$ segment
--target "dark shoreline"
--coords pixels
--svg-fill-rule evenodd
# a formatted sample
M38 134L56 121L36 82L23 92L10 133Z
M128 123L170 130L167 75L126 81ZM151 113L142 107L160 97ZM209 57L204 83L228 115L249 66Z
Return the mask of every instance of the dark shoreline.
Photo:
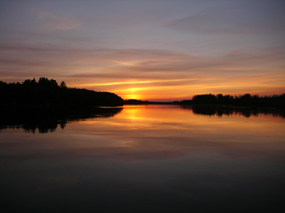
M249 94L247 94L240 96L235 96L235 97L228 95L224 95L220 94L216 95L208 94L201 95L195 95L192 100L173 101L165 102L160 102L144 101L133 99L128 100L124 100L124 105L130 105L153 104L166 104L170 105L172 104L186 106L201 106L224 107L234 107L241 108L239 107L262 108L272 108L285 109L285 94L268 96L260 97L256 95L253 96Z

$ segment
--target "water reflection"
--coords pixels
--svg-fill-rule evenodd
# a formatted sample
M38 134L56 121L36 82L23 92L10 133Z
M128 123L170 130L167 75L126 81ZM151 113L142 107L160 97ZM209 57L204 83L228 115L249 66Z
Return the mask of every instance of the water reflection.
M241 115L247 117L253 116L257 116L260 114L279 116L285 118L285 110L283 109L262 108L252 108L238 107L240 108L235 107L231 107L213 106L209 106L203 105L205 106L181 106L182 109L191 110L192 110L194 114L208 115L210 116L215 115L219 116L228 115L226 116L233 115Z
M2 207L8 207L15 212L92 212L239 212L274 212L275 207L284 208L285 170L284 172L285 155L284 130L285 122L284 118L262 113L255 116L246 117L240 113L218 116L201 116L188 109L184 109L178 106L140 105L142 106L127 106L113 117L99 117L68 123L64 129L48 134L29 134L19 129L7 129L0 132L0 166Z
M121 112L123 108L109 108L96 108L91 110L85 111L87 110L81 111L72 112L60 111L17 111L1 113L0 130L9 128L13 129L17 129L21 128L25 130L26 132L30 132L35 133L38 128L39 133L43 133L54 132L59 125L61 129L64 129L67 123L77 121L84 120L90 118L95 118L102 117L106 118L111 117Z
M240 113L229 114L229 116L197 116L198 114L188 109L184 110L178 106L165 106L152 105L142 106L128 106L124 107L124 111L113 119L105 123L90 120L79 123L75 128L80 130L92 128L94 136L100 141L106 141L103 143L97 143L96 149L91 151L92 153L109 158L117 158L131 160L151 160L174 159L191 154L195 155L200 150L205 148L228 157L235 159L240 159L253 156L258 157L272 161L285 161L285 157L282 153L284 137L283 129L285 120L281 116L275 117L269 113L267 114L261 113L254 116L247 117ZM207 115L205 112L200 114Z
M38 130L39 133L50 133L55 131L60 125L60 129L64 129L67 123L94 118L104 117L105 118L111 117L121 112L123 108L97 108L92 110L76 112L54 111L22 111L4 112L0 113L1 118L0 123L0 129L24 129L25 131L34 133ZM132 122L123 125L129 125L146 119L155 119L156 115L160 109L180 108L191 111L194 115L204 115L213 116L215 115L220 117L225 115L230 116L242 116L246 117L262 115L278 116L279 117L285 118L285 110L250 108L215 107L211 106L181 106L175 105L171 106L153 105L141 105L137 106L125 106L126 111L123 115ZM150 115L144 115L146 108L152 108L151 112L155 112ZM163 116L158 119L162 121L165 118L170 118L166 111ZM144 123L136 123L141 125Z

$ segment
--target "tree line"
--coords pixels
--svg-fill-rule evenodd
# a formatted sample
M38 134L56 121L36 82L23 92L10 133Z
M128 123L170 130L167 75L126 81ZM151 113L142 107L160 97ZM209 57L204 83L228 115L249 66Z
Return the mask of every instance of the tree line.
M192 100L184 100L179 102L179 104L184 105L203 104L203 105L207 104L208 105L229 105L236 106L257 107L271 107L284 108L285 106L285 93L280 95L265 96L261 97L257 95L243 94L245 95L236 96L217 94L218 95L209 94L195 95Z
M65 82L63 81L59 84L53 79L49 79L45 77L41 77L37 82L35 78L31 80L28 79L21 83L7 83L0 80L0 94L1 102L0 106L7 108L26 108L42 108L40 107L49 108L56 108L60 107L65 108L82 108L98 106L119 106L123 105L123 99L117 95L113 93L107 92L98 92L86 89L70 88L67 87Z

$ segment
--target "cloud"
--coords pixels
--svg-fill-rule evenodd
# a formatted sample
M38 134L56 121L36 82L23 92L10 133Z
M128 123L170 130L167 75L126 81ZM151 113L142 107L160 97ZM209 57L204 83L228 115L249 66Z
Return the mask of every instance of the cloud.
M122 49L100 48L81 48L68 46L54 45L32 45L12 43L0 44L0 60L4 63L12 63L25 65L34 64L48 63L51 65L60 65L69 64L75 66L89 67L95 66L100 67L100 63L105 70L119 70L130 73L133 72L141 72L150 74L150 72L164 72L195 71L224 69L228 67L237 67L251 64L256 65L271 61L274 62L279 61L281 65L285 55L284 46L274 46L253 51L245 50L234 50L228 53L214 56L193 55L185 54L173 51L161 49ZM89 74L84 71L79 74ZM104 72L105 75L109 73Z
M279 68L284 67L284 62L282 59L285 55L284 46L275 46L277 47L261 48L255 51L249 50L234 50L228 53L214 56L192 55L181 55L181 57L173 58L169 58L169 60L148 60L138 63L131 67L126 67L125 69L141 72L153 72L170 73L174 73L182 75L201 74L214 75L225 75L229 74L234 75L236 71L242 72L245 74L250 70L253 74L255 71L260 72L269 72L266 68L271 70L271 72Z
M24 64L26 60L28 65L30 61L35 61L37 58L37 63L40 61L48 61L49 65L56 64L58 65L67 63L75 66L78 65L85 67L95 65L99 66L103 63L105 68L125 68L127 66L134 66L151 64L160 64L169 61L176 61L189 56L182 54L166 50L152 49L122 49L100 48L81 48L69 46L53 45L42 44L38 45L30 45L18 43L7 43L0 45L0 60L4 60L11 63L19 61L20 64Z
M45 32L50 32L60 30L71 30L80 27L80 22L73 17L69 17L63 16L64 17L57 16L51 13L47 12L39 12L38 17L39 20L41 20L42 24L40 28L40 31Z
M179 19L168 24L167 26L175 29L195 33L201 33L225 35L250 34L269 33L276 33L285 32L285 25L284 4L277 5L277 2L267 4L263 2L256 3L252 2L245 4L228 4L226 3L218 6L214 6L203 10L197 13L184 18Z

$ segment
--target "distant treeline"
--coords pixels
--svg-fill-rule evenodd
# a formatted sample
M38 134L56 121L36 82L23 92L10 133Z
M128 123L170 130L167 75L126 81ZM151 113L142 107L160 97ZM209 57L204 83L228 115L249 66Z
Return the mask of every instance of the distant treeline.
M155 104L160 104L158 105L165 104L165 105L168 104L166 105L173 104L179 104L179 102L178 101L168 102L163 102L147 101L147 100L145 101L133 99L128 99L130 100L125 100L124 103L126 105L140 105Z
M218 94L219 95L208 94L204 94L202 95L195 95L192 100L186 100L180 101L180 104L183 105L204 104L202 105L230 105L235 106L256 107L271 107L284 108L285 106L285 94L279 95L267 96L261 97L257 95L251 96L253 95L247 94L239 96L234 96Z
M0 96L1 100L0 107L3 108L26 108L60 108L58 107L71 109L74 108L84 108L98 106L118 106L123 105L123 99L115 94L107 92L98 92L86 89L68 88L63 80L59 85L55 80L42 77L37 81L35 79L28 79L21 83L6 83L0 80Z

